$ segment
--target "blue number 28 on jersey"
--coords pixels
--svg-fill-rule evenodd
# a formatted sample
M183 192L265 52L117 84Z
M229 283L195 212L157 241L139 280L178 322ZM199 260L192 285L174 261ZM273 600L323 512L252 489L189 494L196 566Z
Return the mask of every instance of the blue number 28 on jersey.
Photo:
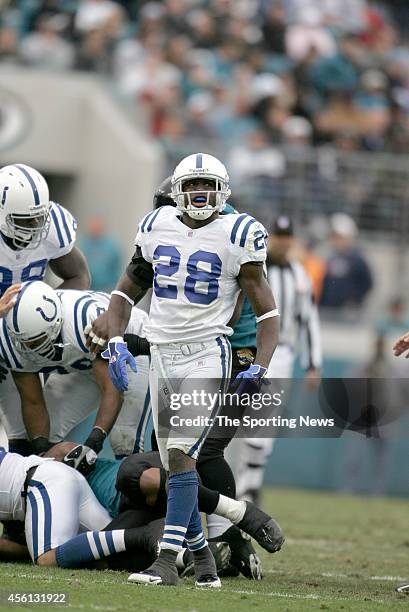
M222 261L216 253L199 250L190 255L186 264L187 274L184 285L184 294L191 303L208 305L217 298L219 289L219 279L221 275L222 265ZM174 276L179 270L181 257L180 253L176 247L168 245L160 245L155 249L152 260L157 262L160 258L166 258L168 263L160 262L156 263L154 277L154 290L157 297L172 299L177 299L178 287L174 284L159 285L158 280L159 275L170 277ZM207 286L203 292L198 291L198 283L203 283Z

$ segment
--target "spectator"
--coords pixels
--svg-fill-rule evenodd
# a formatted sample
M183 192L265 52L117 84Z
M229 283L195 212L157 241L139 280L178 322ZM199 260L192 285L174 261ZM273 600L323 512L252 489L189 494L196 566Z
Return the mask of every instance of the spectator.
M409 318L407 308L404 299L399 296L391 300L387 308L385 315L377 321L376 328L378 336L383 336L393 334L396 336L401 335L409 329Z
M303 242L301 246L300 260L308 275L311 281L314 299L316 303L319 303L321 295L326 269L326 264L324 259L316 252L315 242L312 238Z
M82 34L97 29L103 30L107 36L114 38L118 37L122 28L124 20L124 13L122 7L117 3L111 0L80 0L79 6L75 18L75 28L77 33Z
M324 279L320 303L321 306L336 309L361 307L373 284L371 272L367 263L356 244L357 228L352 218L342 213L338 213L332 216L331 222L333 245L333 254L328 258L326 273Z
M96 29L88 32L83 36L77 55L75 67L80 70L96 72L97 73L109 73L111 65L111 57L108 40L104 32L101 30Z
M283 55L285 54L285 37L286 33L285 14L284 6L282 2L270 2L265 11L263 17L264 17L262 25L263 41L263 46L268 52Z
M330 57L336 53L336 44L333 36L322 24L322 16L319 10L314 7L307 7L301 12L299 22L289 27L286 34L286 52L291 59L296 62L302 62L308 57L313 49L317 56Z
M273 178L282 177L285 171L285 161L282 153L270 145L264 131L256 127L248 136L246 144L239 145L232 150L230 159L228 165L232 181L236 186L246 182L250 177L265 176Z
M5 64L11 64L13 65L18 63L18 34L16 28L9 26L0 27L0 63L4 65Z
M35 31L27 36L22 42L20 48L20 56L24 64L34 67L46 68L56 70L65 70L71 68L74 63L75 52L72 44L63 39L60 33L61 29L65 26L65 18L59 14L52 17L40 17L36 25Z
M91 274L92 282L91 288L96 291L101 291L110 292L114 287L121 273L122 267L120 244L106 233L105 224L104 220L98 216L89 218L87 225L87 232L80 240L81 248L88 262Z
M282 126L282 139L288 150L292 153L305 151L306 147L311 146L312 132L312 126L310 122L303 117L295 116L291 116L285 120Z

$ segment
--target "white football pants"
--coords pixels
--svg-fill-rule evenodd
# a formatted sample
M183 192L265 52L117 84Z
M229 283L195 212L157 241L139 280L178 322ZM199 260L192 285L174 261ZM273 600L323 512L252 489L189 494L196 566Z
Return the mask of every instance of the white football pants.
M98 531L104 529L111 520L109 513L99 502L84 477L77 471L62 463L54 461L46 461L38 466L27 488L25 527L26 540L31 558L35 562L38 557L66 542L75 536L81 531Z
M224 392L230 376L231 366L231 345L225 337L220 337L215 340L203 343L151 345L151 363L149 381L150 386L153 420L162 462L165 469L169 469L168 458L168 451L173 448L178 449L196 460L213 421L220 407L219 401L207 401L198 405L181 405L179 409L171 409L171 402L185 393L187 397L200 396L201 392L217 395L219 391ZM189 425L189 421L184 421L180 419L196 419L201 416L209 418L207 423L199 418L197 424Z

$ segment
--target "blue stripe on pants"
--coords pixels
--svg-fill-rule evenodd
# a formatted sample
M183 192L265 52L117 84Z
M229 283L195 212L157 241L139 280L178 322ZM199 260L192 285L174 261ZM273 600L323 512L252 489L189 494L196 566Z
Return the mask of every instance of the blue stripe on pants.
M44 511L44 543L43 550L42 554L51 550L51 540L52 518L51 504L49 496L44 484L39 481L34 480L30 480L29 486L38 488L43 501Z
M38 511L37 502L33 493L29 491L27 497L30 502L32 515L32 530L33 552L33 556L35 562L38 557Z
M227 374L230 370L230 361L228 361L230 353L230 349L225 338L217 338L216 341L219 346L221 354L222 375L221 388L222 393L226 393ZM194 445L191 448L188 453L191 458L200 448L207 436L212 426L213 425L208 425L203 431L201 435ZM209 419L211 423L219 412L221 406L216 402Z

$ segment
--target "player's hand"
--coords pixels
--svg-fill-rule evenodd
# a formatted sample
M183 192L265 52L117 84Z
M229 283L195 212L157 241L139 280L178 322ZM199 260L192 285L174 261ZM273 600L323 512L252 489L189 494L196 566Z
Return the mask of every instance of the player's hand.
M13 307L15 303L17 295L21 288L21 284L17 283L19 284L14 284L7 289L4 294L0 299L0 318L4 318Z
M8 369L1 365L0 366L0 383L5 381L7 377L8 373Z
M96 354L100 352L106 344L108 340L108 313L109 312L105 311L90 324L85 327L84 332L87 337L86 344L88 348L89 346L91 352Z
M100 355L105 359L109 359L109 373L114 386L121 392L125 391L128 387L128 376L126 367L127 363L136 374L137 370L137 366L134 358L127 348L127 344L124 342L123 338L118 336L111 339L108 343L108 348Z
M97 457L97 453L92 449L85 445L78 445L65 455L62 462L75 469L81 473L86 477L95 469L95 464Z
M243 392L247 389L251 388L254 384L258 386L261 384L261 379L265 376L267 372L267 368L261 366L257 364L252 364L248 369L238 373L235 379L231 384L231 390L240 396Z
M399 338L398 339L395 343L393 347L394 354L395 356L399 356L403 353L407 351L408 351L408 352L405 357L409 358L409 332L407 332Z

